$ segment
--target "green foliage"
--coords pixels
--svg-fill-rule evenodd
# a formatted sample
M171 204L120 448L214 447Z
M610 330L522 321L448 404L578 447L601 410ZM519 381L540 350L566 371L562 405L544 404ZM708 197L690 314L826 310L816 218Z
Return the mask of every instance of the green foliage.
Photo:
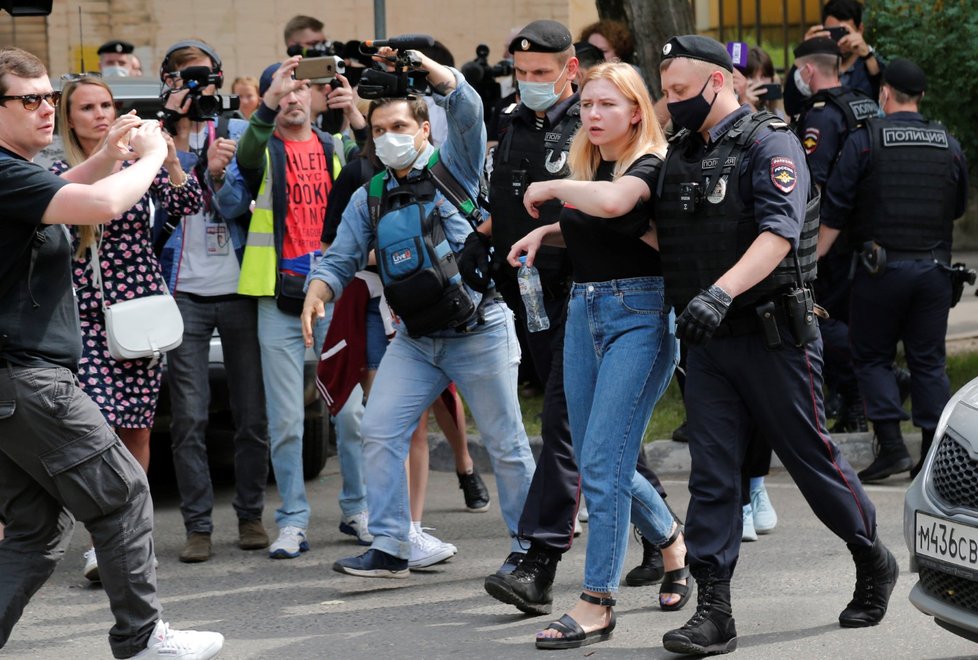
M974 56L974 48L978 40L978 15L974 0L866 0L865 22L869 31L867 42L874 45L886 59L901 57L914 60L928 75L928 88L920 109L927 117L941 121L961 143L970 163L978 163L978 134L974 129L978 124L978 105L974 101L973 81L978 77L978 60Z

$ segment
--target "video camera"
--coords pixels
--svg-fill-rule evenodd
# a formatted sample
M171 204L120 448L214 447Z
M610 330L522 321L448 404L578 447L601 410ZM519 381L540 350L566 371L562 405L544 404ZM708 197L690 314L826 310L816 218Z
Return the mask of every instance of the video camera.
M390 72L371 68L364 71L358 86L358 93L361 98L367 99L390 98L407 98L423 95L427 87L427 72L419 70L420 60L407 51L433 47L435 42L431 36L418 34L408 34L385 40L369 40L362 43L359 51L366 55L375 55L380 47L386 46L398 50L397 56L387 59L394 64L394 71Z
M184 82L182 88L188 90L187 98L184 103L190 105L186 116L193 121L202 121L216 118L220 113L237 110L240 106L240 101L236 96L204 95L203 90L211 85L220 86L223 80L223 73L206 66L191 66L173 74ZM164 94L164 99L170 95L174 90L167 90Z
M479 94L484 104L485 118L489 117L494 107L501 97L501 87L496 78L514 74L512 62L504 59L491 66L488 60L490 50L487 44L479 44L476 49L476 58L462 65L460 70L466 80Z

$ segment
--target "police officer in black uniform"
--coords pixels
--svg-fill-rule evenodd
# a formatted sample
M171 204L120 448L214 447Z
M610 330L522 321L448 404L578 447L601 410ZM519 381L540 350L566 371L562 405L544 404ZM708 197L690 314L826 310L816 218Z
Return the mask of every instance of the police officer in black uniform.
M698 611L683 627L664 634L663 645L671 652L703 654L732 652L737 646L730 599L730 581L736 564L741 537L740 468L751 431L755 428L768 439L820 520L847 544L855 560L857 578L854 596L838 619L843 627L871 626L882 620L899 571L895 559L877 536L874 506L825 429L822 395L821 348L810 291L805 285L814 277L817 200L798 140L778 117L738 105L732 84L732 65L726 49L713 39L692 35L672 38L664 47L660 76L673 123L683 130L673 138L664 164L654 210L667 294L678 311L677 337L689 344L686 389L692 463L686 533L691 569L698 586Z
M543 288L550 329L532 333L527 330L525 312L513 270L504 260L512 245L536 227L555 222L561 208L558 199L541 206L539 219L530 218L523 205L523 194L530 183L565 177L570 173L566 163L571 140L580 126L579 98L572 85L579 70L571 35L566 26L551 20L536 20L527 25L511 42L521 102L502 109L499 141L491 157L489 196L492 218L468 237L458 265L470 286L487 286L490 272L498 290L518 318L517 326L524 334L535 367L545 387L541 429L543 445L520 521L520 536L531 543L525 558L513 552L495 574L486 577L485 588L490 595L527 613L542 614L551 612L551 587L560 558L571 546L577 509L579 477L573 452L563 386L563 336L571 269L564 249L543 246L535 258ZM652 547L643 562L651 571L651 583L662 579L662 554ZM640 455L640 470L664 497L665 492ZM494 248L492 267L488 262L488 247Z
M851 135L826 186L818 250L825 252L843 229L848 231L848 248L860 254L853 282L850 336L855 367L868 418L873 424L880 448L875 461L858 475L863 481L875 481L911 469L912 462L901 435L900 422L907 419L890 367L901 339L911 374L912 420L922 431L922 457L931 444L940 414L949 398L949 382L946 373L945 339L954 277L950 265L953 221L964 213L967 201L968 168L959 144L940 124L926 120L917 109L926 87L925 73L910 60L896 59L887 66L880 95L885 118L872 120Z
M812 180L822 191L848 135L878 113L876 102L864 93L842 85L839 76L842 53L836 41L827 37L816 37L802 42L794 51L795 66L808 95L795 128L803 145ZM829 391L840 397L839 417L831 432L866 432L867 426L849 348L848 325L851 253L841 244L824 256L818 264L818 278L813 287L817 300L829 312L829 317L819 321L824 345L825 375Z

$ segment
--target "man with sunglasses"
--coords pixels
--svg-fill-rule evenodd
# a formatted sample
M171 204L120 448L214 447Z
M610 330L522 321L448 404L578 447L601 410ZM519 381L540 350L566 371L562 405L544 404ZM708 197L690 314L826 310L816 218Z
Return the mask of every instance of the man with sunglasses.
M63 224L105 224L133 206L145 193L162 164L167 150L158 125L127 115L112 127L103 146L89 159L59 178L31 161L51 141L59 92L53 92L42 61L17 47L0 49L0 220L5 226L0 238L0 404L0 519L7 525L0 545L0 649L4 646L30 598L50 576L70 543L74 519L83 521L101 558L100 574L116 620L108 639L116 658L212 658L224 645L221 634L171 630L161 619L154 564L152 501L144 472L105 421L95 403L80 389L75 373L81 352L81 332L71 284L71 242ZM134 164L112 175L118 160L136 158Z

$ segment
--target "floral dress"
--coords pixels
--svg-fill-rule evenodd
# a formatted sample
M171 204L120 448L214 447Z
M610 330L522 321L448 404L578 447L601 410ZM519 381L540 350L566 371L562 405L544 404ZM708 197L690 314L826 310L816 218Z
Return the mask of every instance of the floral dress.
M152 428L163 373L159 364L151 367L152 358L118 361L109 355L105 332L102 296L92 276L93 265L89 249L79 258L75 255L78 245L78 227L72 227L73 247L73 283L75 287L83 341L78 377L82 388L96 403L110 425L116 428ZM159 172L149 190L129 211L102 226L97 234L102 275L102 284L108 305L133 298L162 294L165 290L161 267L153 251L152 232L151 196L155 205L166 209L172 218L196 213L202 205L202 193L196 177L189 173L186 184L178 189L172 186L164 167ZM59 175L68 169L67 163L58 160L50 169Z

